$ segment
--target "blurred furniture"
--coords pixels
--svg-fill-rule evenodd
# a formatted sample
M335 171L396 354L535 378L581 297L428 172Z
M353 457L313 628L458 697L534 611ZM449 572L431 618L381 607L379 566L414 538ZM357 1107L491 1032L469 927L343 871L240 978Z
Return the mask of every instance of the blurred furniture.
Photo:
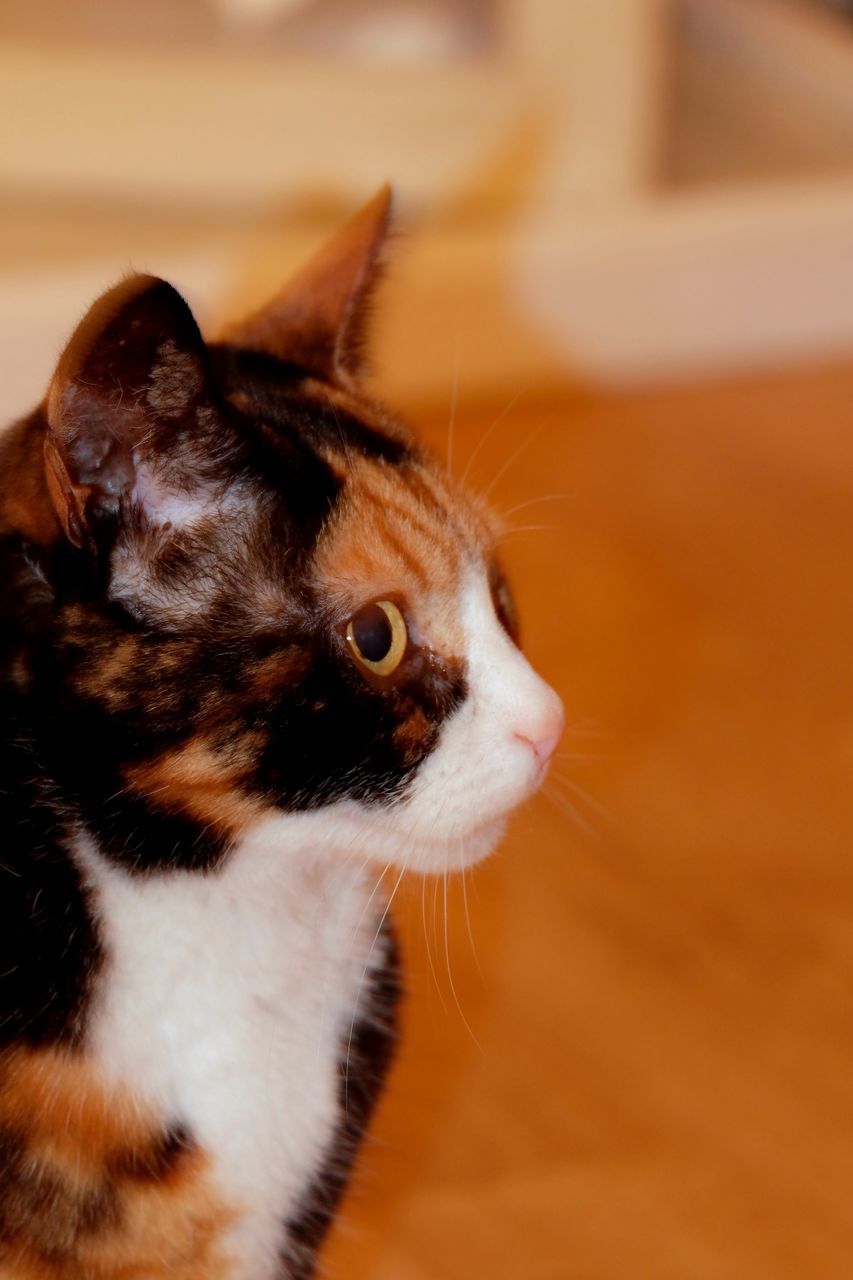
M296 44L263 35L194 43L189 38L129 40L30 39L0 13L0 103L6 117L0 178L6 211L5 243L18 247L4 269L0 316L16 357L4 391L12 406L31 397L82 304L129 263L169 274L215 318L268 292L333 221L390 175L402 197L403 219L419 228L395 270L382 336L386 384L397 397L444 398L457 370L465 394L500 395L573 377L620 383L806 357L853 347L853 23L805 0L467 0L471 15L485 15L482 34L453 35L454 5L411 0L438 23L430 39L372 25L323 54L317 34ZM28 254L40 235L32 211L52 213L54 236L64 244L74 226L86 251L38 265ZM71 11L54 0L40 0L20 14L53 4L72 33ZM352 11L380 13L383 0L359 0ZM314 10L309 0L293 16L301 21Z
M8 188L50 188L57 192L244 206L320 191L352 200L391 174L411 202L434 202L457 191L524 120L535 118L545 133L550 156L548 185L555 199L590 193L621 193L650 178L659 146L662 49L674 0L596 0L595 4L528 0L493 7L496 47L479 56L438 57L430 47L422 58L414 48L354 41L352 56L312 54L237 40L225 45L61 41L53 45L8 37L0 52L0 104L17 126L4 141L3 184ZM396 6L387 4L389 26Z

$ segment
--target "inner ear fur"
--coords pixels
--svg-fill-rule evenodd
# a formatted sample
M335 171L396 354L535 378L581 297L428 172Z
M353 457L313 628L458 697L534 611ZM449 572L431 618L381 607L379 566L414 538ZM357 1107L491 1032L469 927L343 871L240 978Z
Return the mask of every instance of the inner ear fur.
M133 488L139 456L162 443L162 436L193 429L200 405L208 403L205 346L190 309L174 288L156 277L134 274L98 299L78 326L61 357L47 395L47 429L44 446L46 476L51 499L65 534L75 546L94 545L94 526L100 514L117 511L122 497Z
M390 232L392 209L392 189L387 184L307 262L274 298L244 321L225 330L223 341L242 349L263 353L300 366L319 378L347 387L364 375L366 369L365 346L372 299L382 272L382 253Z

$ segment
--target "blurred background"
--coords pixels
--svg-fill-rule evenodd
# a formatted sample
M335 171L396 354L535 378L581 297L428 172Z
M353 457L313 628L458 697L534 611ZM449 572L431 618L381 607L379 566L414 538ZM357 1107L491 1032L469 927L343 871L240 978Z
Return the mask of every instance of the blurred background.
M565 697L570 726L545 792L516 821L499 855L461 881L402 885L395 901L410 974L405 1040L362 1167L326 1256L327 1274L351 1280L527 1280L836 1278L853 1275L853 815L853 700L849 658L853 633L853 6L840 0L67 0L0 2L0 357L3 415L10 419L40 398L62 344L92 297L131 267L166 276L185 292L209 330L272 293L305 254L388 177L397 185L400 235L376 327L377 383L449 462L506 513L505 556L518 592L530 657Z

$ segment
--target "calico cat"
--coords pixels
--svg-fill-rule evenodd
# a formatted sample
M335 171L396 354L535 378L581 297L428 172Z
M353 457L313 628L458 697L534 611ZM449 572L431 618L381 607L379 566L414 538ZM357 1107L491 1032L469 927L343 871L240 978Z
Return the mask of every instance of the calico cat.
M362 338L390 212L384 190L262 311L206 345L184 300L163 280L134 275L97 300L68 343L42 406L3 435L0 453L0 1270L2 1280L265 1280L309 1277L390 1058L398 989L396 952L376 880L385 867L428 872L467 865L494 847L509 810L536 789L562 727L560 702L519 653L512 603L495 555L496 529L485 506L462 491L362 388Z

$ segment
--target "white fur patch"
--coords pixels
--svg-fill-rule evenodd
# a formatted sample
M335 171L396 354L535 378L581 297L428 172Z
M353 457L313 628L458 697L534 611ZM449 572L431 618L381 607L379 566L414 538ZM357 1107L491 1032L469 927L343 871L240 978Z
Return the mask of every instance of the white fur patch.
M103 859L87 841L79 840L75 853L93 892L109 956L90 1024L89 1049L110 1077L129 1086L160 1110L166 1121L180 1119L214 1159L216 1179L226 1199L243 1208L230 1242L236 1260L234 1280L264 1280L278 1276L285 1221L318 1168L338 1117L338 1061L349 1036L359 994L369 985L369 970L381 962L381 942L372 947L384 903L374 891L377 877L359 864L318 853L326 823L320 815L277 819L257 829L219 874L169 873L134 877Z
M135 457L135 477L131 499L142 508L151 524L156 527L167 525L177 529L188 528L217 513L223 501L230 491L225 487L218 491L195 486L190 490L180 488L161 465L158 469L147 460Z
M257 563L251 552L258 536L255 500L246 488L238 484L223 486L197 484L188 492L163 470L142 459L135 464L135 482L130 498L145 514L146 526L141 532L135 529L118 538L111 557L110 598L121 602L136 617L149 619L170 628L187 624L208 610L224 589L241 590L243 600L251 604L246 615L256 614L259 625L274 625L284 617L286 593L270 578L263 562ZM158 561L175 537L197 538L187 571L165 575L158 571Z

